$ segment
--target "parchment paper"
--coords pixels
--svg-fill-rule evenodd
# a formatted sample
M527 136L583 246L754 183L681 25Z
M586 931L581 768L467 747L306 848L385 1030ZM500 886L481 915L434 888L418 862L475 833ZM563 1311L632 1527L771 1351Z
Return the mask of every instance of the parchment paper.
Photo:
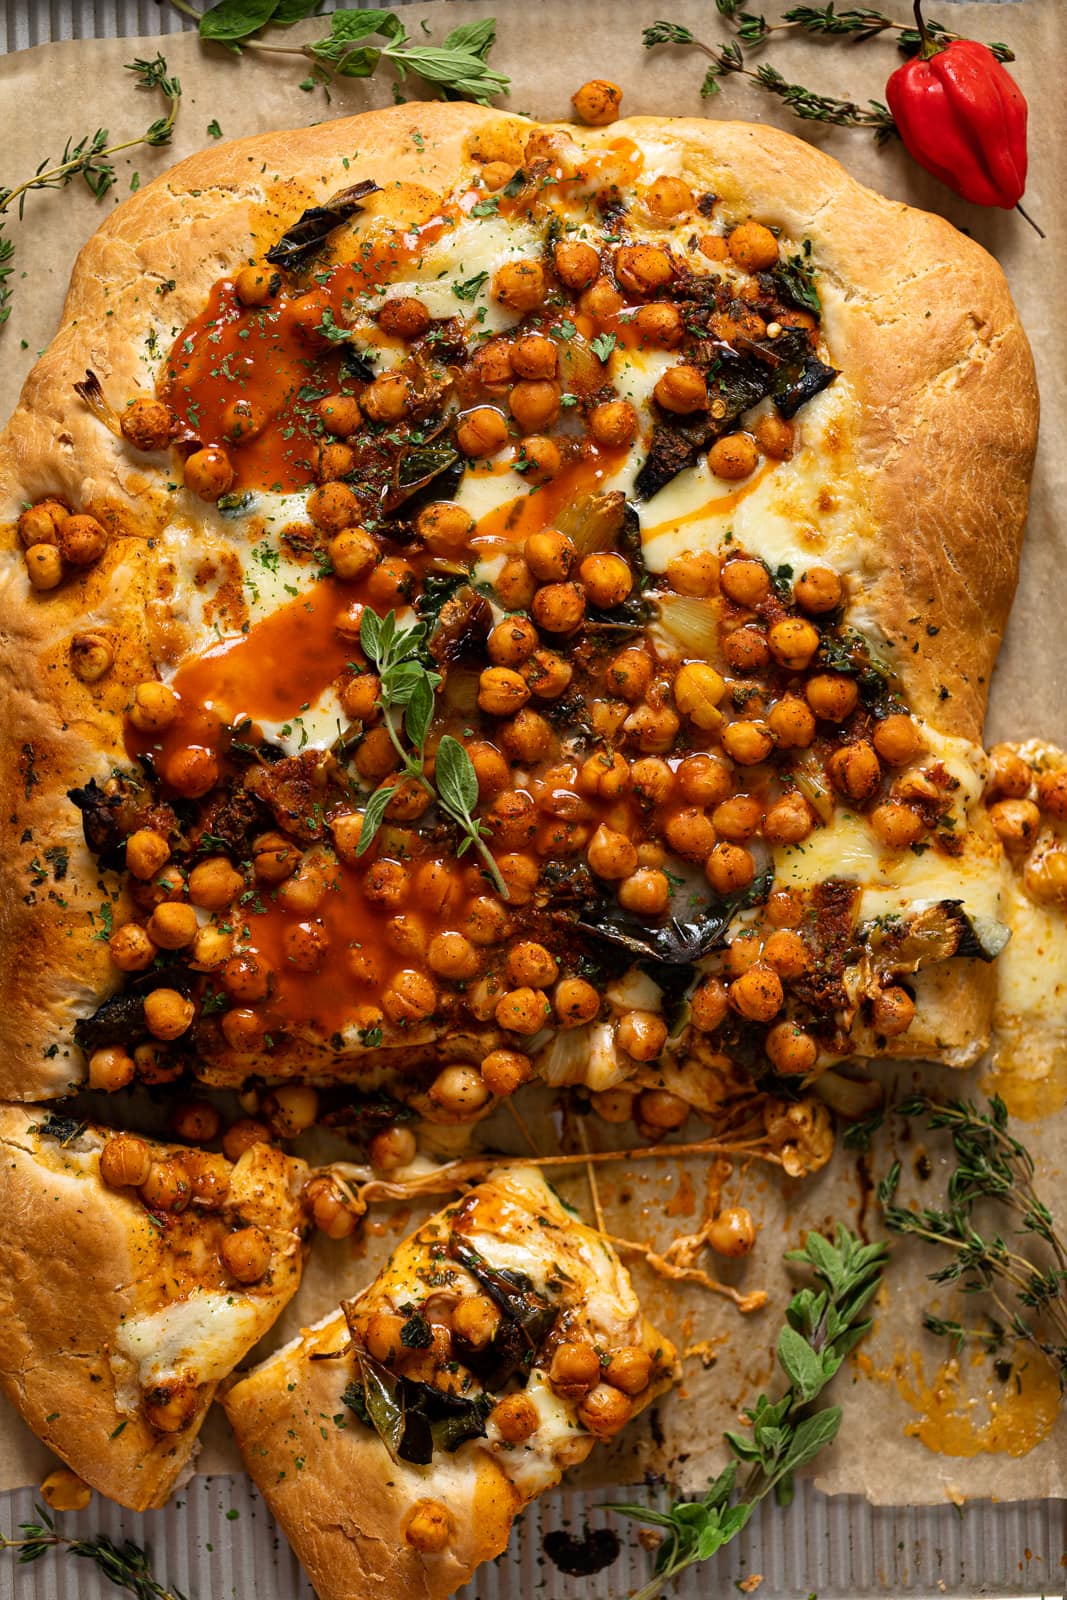
M425 16L437 40L458 21L495 13L499 37L492 61L512 77L511 107L545 119L566 117L571 92L590 75L606 75L624 86L624 111L718 116L773 122L826 148L861 180L896 198L943 213L1001 259L1035 349L1045 413L1019 594L992 689L989 738L1041 735L1067 742L1067 705L1062 626L1067 540L1057 518L1067 487L1067 339L1063 319L1067 118L1058 68L1067 45L1067 13L1058 0L1025 0L1017 6L939 3L934 14L979 39L1007 38L1019 57L1012 68L1031 105L1031 176L1025 203L1049 236L1042 242L1018 215L969 207L919 170L896 143L879 152L869 134L798 122L769 97L734 76L713 100L699 98L704 61L696 51L641 48L641 28L660 14L644 0L466 1L402 9L413 36ZM61 193L30 195L24 224L7 224L17 247L14 309L0 340L0 416L10 411L32 359L53 334L76 251L113 203L179 158L212 142L207 127L215 119L226 137L297 126L391 102L390 77L301 91L308 63L285 56L230 56L187 35L153 39L62 42L0 59L0 180L12 186L99 121L109 123L112 138L133 137L160 112L153 99L134 91L122 65L161 49L186 90L172 147L119 157L120 183L100 207L79 184ZM937 1299L924 1275L934 1263L896 1245L890 1285L861 1358L837 1380L846 1422L818 1482L896 1505L985 1496L1014 1499L1067 1494L1067 1427L1062 1416L1029 1453L1015 1453L1035 1432L1034 1415L1056 1412L1046 1374L1009 1349L1007 1382L964 1359L957 1401L943 1343L919 1336L920 1309ZM770 1292L768 1308L747 1318L701 1288L665 1285L634 1263L649 1313L683 1349L700 1343L711 1366L688 1358L682 1388L610 1453L595 1452L584 1481L633 1482L645 1472L665 1472L685 1488L698 1491L723 1460L717 1440L762 1386L775 1384L773 1343L790 1288L779 1256L811 1227L829 1227L835 1218L874 1228L868 1172L884 1173L892 1152L876 1147L864 1166L840 1149L829 1171L797 1184L757 1165L735 1176L727 1194L750 1204L764 1224L756 1255L740 1267L707 1262L721 1277ZM610 1229L630 1239L659 1239L699 1226L706 1161L601 1167L600 1186ZM304 1286L269 1343L272 1347L367 1282L391 1243L419 1220L414 1211L376 1217L358 1244L317 1241ZM769 57L787 77L854 100L878 97L897 58L885 41L860 45L777 37ZM36 1482L51 1459L7 1407L0 1410L0 1488ZM1042 1192L1063 1208L1067 1113L1023 1131L1038 1160ZM939 1391L958 1413L964 1457L934 1453L913 1435ZM673 0L661 9L711 44L730 36L708 0ZM240 1470L217 1409L204 1434L201 1470ZM997 1453L969 1454L992 1391L1001 1409ZM937 1147L917 1140L901 1152L910 1168L925 1154L934 1169L925 1192L941 1194L945 1163ZM540 1150L554 1150L561 1131L548 1108L523 1106ZM522 1152L515 1125L501 1115L482 1132L497 1148ZM922 1079L954 1092L978 1093L978 1080L922 1069ZM276 37L287 45L327 31L320 18ZM589 1215L589 1192L576 1177L559 1185ZM886 1070L886 1084L912 1082L909 1068ZM590 1118L590 1136L604 1142L608 1130ZM1027 1402L1008 1402L1021 1386Z

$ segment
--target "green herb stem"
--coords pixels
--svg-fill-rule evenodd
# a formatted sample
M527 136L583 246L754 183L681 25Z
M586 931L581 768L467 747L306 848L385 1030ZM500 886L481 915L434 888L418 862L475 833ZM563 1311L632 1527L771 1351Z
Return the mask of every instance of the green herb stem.
M29 1564L39 1559L51 1549L64 1549L67 1554L93 1561L106 1580L140 1600L186 1600L181 1591L166 1587L154 1577L147 1552L128 1540L120 1546L104 1534L92 1539L79 1539L55 1532L54 1520L40 1505L36 1509L40 1521L20 1524L21 1539L0 1535L0 1550L17 1550L19 1564Z

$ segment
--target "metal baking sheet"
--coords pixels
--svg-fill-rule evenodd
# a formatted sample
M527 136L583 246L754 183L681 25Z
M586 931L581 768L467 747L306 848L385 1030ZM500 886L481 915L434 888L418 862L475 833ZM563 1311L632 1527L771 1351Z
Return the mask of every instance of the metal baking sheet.
M759 1600L859 1600L865 1596L966 1597L1062 1597L1067 1586L1067 1502L974 1503L961 1507L873 1507L857 1497L824 1497L802 1482L792 1508L758 1513L742 1536L710 1563L690 1572L676 1590L680 1600L704 1600L737 1592L736 1584L759 1575ZM78 1538L105 1534L149 1548L158 1579L198 1600L313 1600L313 1592L255 1490L245 1477L197 1478L164 1511L135 1515L96 1497L86 1512L62 1516L62 1531ZM465 1600L515 1600L516 1595L550 1600L618 1600L648 1580L651 1559L624 1526L620 1558L595 1577L566 1577L543 1552L544 1534L614 1522L598 1505L607 1495L563 1491L547 1496L525 1516L507 1554L483 1570L462 1593ZM157 34L193 26L161 0L4 0L0 10L0 44L7 52L59 39ZM89 1563L56 1554L24 1567L0 1555L0 1600L104 1600L116 1592ZM10 1534L18 1523L34 1516L34 1491L27 1489L0 1496L0 1532ZM649 6L650 19L668 7ZM499 0L500 9L525 0Z

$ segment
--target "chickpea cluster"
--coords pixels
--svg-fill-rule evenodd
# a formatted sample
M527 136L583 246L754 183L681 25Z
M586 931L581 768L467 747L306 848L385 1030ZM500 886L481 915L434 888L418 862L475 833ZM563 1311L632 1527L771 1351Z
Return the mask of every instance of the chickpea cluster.
M69 574L85 571L98 563L106 551L109 536L105 525L93 515L74 512L59 499L50 497L25 508L20 514L17 523L17 532L23 546L26 575L34 591L45 592L56 589ZM90 664L88 651L84 646L78 654L84 671L78 671L78 660L75 656L75 669L85 681L93 681L104 674L111 661L102 666L100 653Z
M1067 771L1059 752L999 743L989 753L989 768L984 797L990 822L1021 879L1028 895L1039 904L1067 904Z

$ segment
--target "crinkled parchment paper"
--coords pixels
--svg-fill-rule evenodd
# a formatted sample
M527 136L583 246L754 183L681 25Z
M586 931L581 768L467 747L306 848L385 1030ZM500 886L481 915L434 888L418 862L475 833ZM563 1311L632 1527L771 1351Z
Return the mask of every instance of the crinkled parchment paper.
M989 736L1067 738L1067 668L1062 636L1067 542L1056 517L1067 502L1067 337L1063 315L1067 118L1059 64L1067 47L1067 11L1058 0L1027 0L1015 6L937 3L934 14L983 40L1007 38L1019 57L1012 69L1030 100L1032 172L1025 203L1049 235L1044 242L1015 214L969 207L915 167L896 143L879 152L869 134L798 122L754 86L732 77L717 98L700 99L704 60L696 51L641 48L641 28L660 13L644 0L498 0L404 7L404 21L416 36L424 15L436 39L459 20L496 13L499 37L492 61L513 78L510 106L547 120L567 116L571 91L591 75L609 76L624 87L624 111L767 120L817 141L863 181L896 198L943 213L993 251L1006 269L1037 358L1045 416L1019 594L993 686ZM9 412L34 355L52 336L77 248L130 187L211 141L207 126L216 120L226 138L311 123L391 102L390 77L301 91L307 63L285 56L232 57L188 34L159 40L82 41L45 46L0 60L0 180L13 186L74 137L106 121L115 139L140 133L161 109L123 73L123 64L161 48L186 90L172 147L119 157L119 184L99 207L82 186L29 197L24 224L8 224L17 247L14 310L0 341L0 415ZM1067 1425L1056 1414L1055 1384L1026 1353L1007 1351L1008 1380L964 1358L957 1391L944 1344L919 1336L921 1307L935 1303L936 1288L923 1277L934 1262L900 1246L864 1357L837 1380L846 1418L838 1444L822 1468L821 1486L895 1504L989 1495L1008 1500L1067 1493ZM776 1382L771 1353L789 1288L780 1255L813 1226L874 1224L868 1174L885 1172L892 1152L875 1147L864 1170L842 1150L828 1171L799 1184L757 1165L735 1174L727 1194L749 1203L764 1223L755 1257L722 1275L771 1295L766 1309L743 1318L730 1304L695 1286L668 1286L634 1265L650 1313L682 1349L700 1344L710 1367L691 1356L681 1388L610 1453L596 1453L584 1481L632 1482L648 1469L698 1489L722 1461L717 1439L761 1385ZM666 1239L699 1226L706 1160L599 1168L609 1228L630 1239ZM304 1288L272 1339L275 1344L364 1284L390 1245L419 1219L415 1211L377 1216L360 1244L317 1242ZM777 37L769 56L784 74L820 90L859 100L880 96L895 54L884 40L861 45ZM47 1455L6 1407L0 1415L0 1487L33 1482L46 1470ZM1043 1193L1062 1204L1067 1148L1067 1112L1022 1130L1037 1156ZM729 35L708 0L671 0L665 13L711 43ZM199 1465L208 1470L240 1470L218 1415L208 1427ZM917 1138L900 1151L909 1171L924 1152L934 1167L925 1192L939 1191L944 1156ZM534 1107L527 1116L541 1150L552 1151L561 1130ZM977 1093L979 1076L924 1073L953 1092ZM499 1148L522 1150L514 1122L498 1116ZM589 1193L576 1175L561 1186L589 1215ZM278 36L286 44L326 31L320 20ZM965 1453L934 1453L916 1432ZM898 1066L884 1076L910 1085L911 1073ZM903 0L885 0L889 11L908 12ZM590 1118L594 1141L609 1132ZM973 1453L980 1439L998 1448Z

